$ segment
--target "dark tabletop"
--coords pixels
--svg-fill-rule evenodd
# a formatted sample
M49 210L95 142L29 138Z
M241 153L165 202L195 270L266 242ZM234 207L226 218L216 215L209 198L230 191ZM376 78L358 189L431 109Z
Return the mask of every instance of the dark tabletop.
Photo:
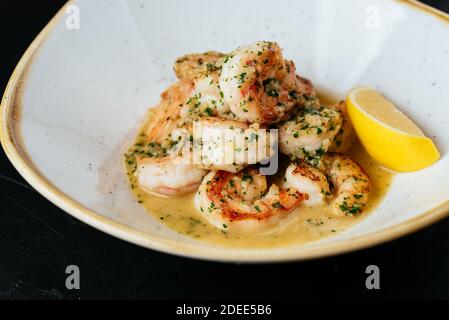
M101 298L149 298L153 299L178 298L345 298L449 298L449 219L443 220L424 230L380 246L340 256L311 261L283 264L249 265L224 264L192 260L173 256L138 247L107 235L80 222L53 205L30 187L13 167L0 148L0 298L80 299ZM28 45L64 1L0 1L0 32L2 45L0 51L0 88L4 88L15 66ZM65 286L66 275L65 270L68 265L79 265L81 276L81 290L68 290ZM365 286L367 265L377 265L380 269L380 290L367 290ZM423 1L449 13L449 1Z

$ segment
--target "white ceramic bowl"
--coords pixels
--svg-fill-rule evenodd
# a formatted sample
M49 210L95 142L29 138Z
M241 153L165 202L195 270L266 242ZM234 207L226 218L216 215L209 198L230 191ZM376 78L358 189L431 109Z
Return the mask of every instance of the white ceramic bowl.
M409 233L444 217L449 210L449 34L449 17L413 1L366 0L276 1L208 1L204 0L176 1L79 0L68 3L46 27L28 49L11 78L2 102L1 119L1 138L4 149L15 166L30 184L51 201L75 217L101 230L128 241L150 248L185 256L224 261L275 261L296 260L335 254L369 246ZM160 92L175 79L171 67L176 57L186 53L210 50L229 51L237 46L263 39L278 41L284 49L285 55L296 62L299 72L313 80L319 89L333 92L342 97L354 86L369 85L378 89L403 109L436 143L442 155L441 161L420 172L396 175L389 192L377 209L359 224L340 235L307 245L265 249L237 249L218 247L190 239L166 228L134 201L121 168L123 148L132 138L147 108L158 101Z

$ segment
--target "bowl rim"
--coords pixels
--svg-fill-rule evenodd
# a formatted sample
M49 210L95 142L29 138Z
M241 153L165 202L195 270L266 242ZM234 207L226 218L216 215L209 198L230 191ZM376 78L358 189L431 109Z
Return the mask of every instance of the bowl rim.
M270 248L271 254L267 256L266 249L232 249L223 247L207 246L200 246L194 243L184 243L150 235L106 217L84 206L60 190L39 171L32 161L20 139L20 117L16 116L20 112L21 104L20 98L22 85L35 54L64 14L68 7L77 1L70 0L63 6L42 30L28 47L17 65L10 78L1 102L0 119L0 141L7 156L15 168L33 188L54 204L74 217L95 228L116 237L143 247L179 256L225 262L255 263L297 261L336 255L373 246L395 239L423 228L449 215L449 200L413 218L388 228L349 239L336 242L329 242L313 246L304 246L299 250L292 251L291 247ZM449 15L436 9L415 0L398 0L398 2L449 22Z

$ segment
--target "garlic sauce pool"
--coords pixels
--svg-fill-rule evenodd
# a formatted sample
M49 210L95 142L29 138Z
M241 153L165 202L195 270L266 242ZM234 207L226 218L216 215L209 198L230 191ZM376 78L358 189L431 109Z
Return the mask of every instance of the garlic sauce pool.
M172 197L164 197L147 193L140 188L133 173L135 165L132 161L125 160L126 172L134 195L139 203L143 205L150 214L167 227L189 237L212 244L229 247L237 247L242 248L246 247L257 248L285 246L291 244L303 244L319 240L323 238L337 234L349 228L363 219L374 210L388 190L394 174L384 169L366 153L360 143L356 141L347 154L358 162L370 177L371 189L367 206L362 213L357 216L337 216L333 214L330 206L309 208L301 205L290 212L285 223L278 229L253 234L219 229L210 224L194 206L195 193ZM320 99L326 102L332 100L320 94ZM138 143L140 135L135 142ZM151 120L149 116L147 122Z

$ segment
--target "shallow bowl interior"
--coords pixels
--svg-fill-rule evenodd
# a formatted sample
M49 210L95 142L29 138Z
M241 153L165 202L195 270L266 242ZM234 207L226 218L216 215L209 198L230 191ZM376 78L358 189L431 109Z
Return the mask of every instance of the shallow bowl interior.
M70 214L108 233L146 247L187 256L230 261L272 261L302 259L338 253L379 243L412 231L443 217L448 210L449 148L449 62L449 18L413 2L380 0L304 1L291 0L279 1L274 6L272 1L211 1L201 0L179 1L126 1L122 0L96 1L79 0L68 3L36 39L22 59L9 84L2 102L2 143L7 154L21 174L39 191ZM436 143L443 157L438 163L422 171L396 175L388 193L378 208L359 224L340 235L307 245L265 249L237 249L217 247L190 239L168 229L146 212L133 198L122 170L121 164L124 148L130 143L147 108L156 103L162 90L175 80L171 67L176 57L186 53L210 50L229 51L239 45L253 42L258 40L273 40L280 43L287 58L294 60L300 73L314 81L318 89L343 98L348 90L355 86L368 85L380 90L416 122ZM79 14L79 28L73 22Z

